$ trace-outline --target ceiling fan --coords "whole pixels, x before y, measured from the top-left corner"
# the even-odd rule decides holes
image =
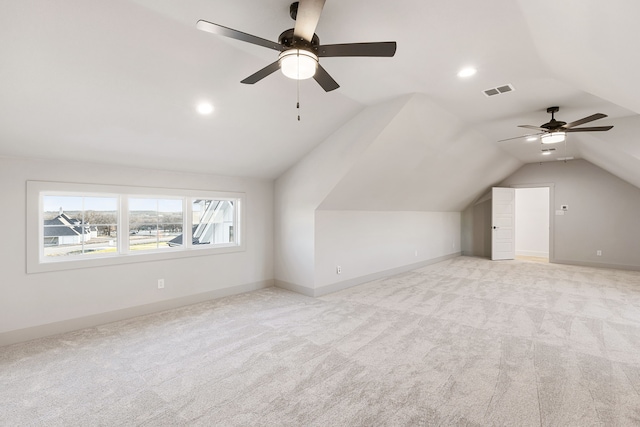
[[[196,27],[201,30],[275,50],[280,52],[278,59],[240,82],[247,84],[253,84],[268,76],[279,69],[289,78],[300,80],[313,77],[324,90],[328,92],[336,89],[340,86],[319,63],[319,57],[393,57],[396,50],[396,42],[353,43],[343,44],[320,45],[318,36],[314,33],[326,0],[301,0],[290,5],[290,15],[295,21],[295,27],[282,32],[276,43],[271,41],[203,20],[198,21]]]
[[[601,113],[597,113],[592,115],[570,123],[556,120],[554,114],[559,111],[559,106],[548,107],[546,112],[552,115],[551,120],[547,123],[543,124],[538,127],[529,125],[519,125],[518,127],[539,131],[539,133],[526,135],[518,137],[505,139],[498,142],[520,138],[528,136],[541,135],[541,142],[544,144],[551,144],[561,142],[565,140],[566,133],[579,132],[607,131],[613,128],[613,126],[585,127],[577,128],[575,127],[583,124],[603,118],[608,116]]]

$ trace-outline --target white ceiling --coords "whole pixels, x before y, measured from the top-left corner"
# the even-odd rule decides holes
[[[640,142],[640,85],[635,80],[640,61],[636,45],[640,35],[635,19],[640,15],[640,3],[635,0],[521,0],[463,1],[401,0],[327,0],[316,32],[323,44],[396,40],[399,46],[395,58],[322,58],[321,63],[342,87],[327,94],[312,80],[300,82],[301,122],[296,121],[297,83],[277,73],[252,86],[238,82],[278,58],[274,51],[196,30],[195,22],[203,19],[272,40],[294,24],[287,14],[291,0],[108,0],[4,0],[0,17],[0,155],[65,159],[163,169],[274,179],[363,109],[408,94],[419,93],[456,117],[465,133],[489,141],[517,161],[527,163],[555,159],[540,156],[540,144],[518,139],[502,142],[496,141],[525,134],[518,124],[540,125],[550,119],[545,107],[561,106],[556,118],[570,122],[597,112],[610,115],[592,125],[616,125],[609,133],[570,135],[566,147],[557,147],[559,154],[585,158],[639,187]],[[211,100],[216,110],[211,116],[199,116],[194,109],[199,100]],[[488,98],[482,90],[511,83],[516,91]],[[473,64],[479,72],[465,81],[455,76],[459,68]]]

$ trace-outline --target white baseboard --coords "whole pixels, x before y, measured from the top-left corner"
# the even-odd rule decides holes
[[[386,270],[355,278],[350,279],[316,288],[311,288],[278,280],[275,281],[275,286],[305,295],[305,296],[316,297],[322,296],[345,289],[375,280],[391,276],[413,270],[460,256],[461,252],[451,254],[391,269]]]
[[[567,265],[572,265],[589,267],[598,268],[602,268],[634,271],[640,271],[640,266],[636,265],[628,265],[614,264],[602,263],[588,262],[568,260],[559,260],[555,259],[550,261],[553,263]]]
[[[383,271],[331,284],[314,289],[314,296],[317,297],[340,291],[355,286],[372,281],[417,269],[443,261],[461,256],[461,252],[457,252],[455,253],[439,257]]]
[[[300,285],[295,284],[288,282],[275,279],[275,285],[276,287],[284,289],[301,294],[307,296],[314,297],[314,289]]]
[[[185,306],[224,297],[257,290],[274,286],[274,279],[262,281],[225,288],[203,293],[148,304],[84,317],[66,320],[27,328],[0,333],[0,347],[44,337],[50,336],[105,324]]]

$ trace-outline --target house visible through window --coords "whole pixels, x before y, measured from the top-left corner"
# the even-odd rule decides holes
[[[197,199],[193,201],[193,245],[214,244],[234,243],[232,232],[234,219],[234,208],[233,201],[223,200]]]
[[[112,197],[56,196],[43,196],[43,233],[44,257],[54,257],[80,255],[84,256],[116,252],[118,198]]]

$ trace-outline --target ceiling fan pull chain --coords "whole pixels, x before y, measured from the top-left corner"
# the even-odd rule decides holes
[[[300,80],[297,80],[297,112],[298,110],[297,120],[300,121],[300,101],[299,103],[300,95]]]

